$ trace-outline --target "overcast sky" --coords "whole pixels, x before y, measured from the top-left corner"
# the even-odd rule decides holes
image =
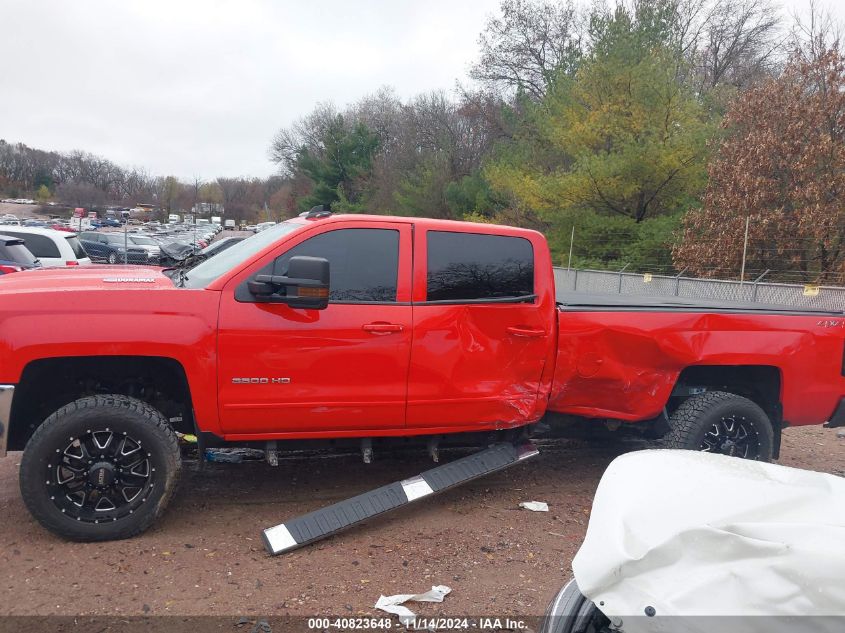
[[[0,80],[0,138],[44,149],[92,151],[125,166],[141,166],[154,175],[212,178],[218,176],[267,176],[276,170],[266,155],[273,133],[311,110],[319,101],[332,101],[341,107],[385,85],[393,86],[402,99],[436,88],[453,89],[457,80],[466,81],[467,70],[477,55],[477,38],[488,16],[496,12],[500,0],[196,0],[0,0],[0,59],[4,60]],[[785,11],[804,11],[810,0],[785,0]],[[831,0],[829,8],[845,23],[845,2]]]

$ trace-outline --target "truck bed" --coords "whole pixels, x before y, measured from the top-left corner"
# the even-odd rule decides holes
[[[779,393],[785,424],[817,424],[830,419],[845,391],[845,368],[843,362],[845,323],[842,313],[812,308],[699,300],[683,298],[558,292],[558,350],[548,410],[568,415],[636,422],[659,417],[676,387],[686,382],[684,377],[705,367],[717,367],[716,375],[728,382],[731,368],[767,372],[775,377],[774,389]]]

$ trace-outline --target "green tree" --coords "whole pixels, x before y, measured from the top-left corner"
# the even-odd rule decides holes
[[[401,215],[444,217],[453,217],[446,202],[445,191],[450,182],[450,176],[448,158],[444,153],[431,153],[404,175],[394,195],[396,206],[396,212]]]
[[[36,197],[39,202],[44,202],[48,201],[51,197],[51,193],[49,189],[46,185],[42,184],[38,189],[36,193]]]
[[[627,265],[633,270],[644,270],[661,273],[673,271],[672,248],[683,214],[664,215],[648,219],[638,223],[630,218],[603,215],[592,211],[564,212],[557,215],[546,229],[555,264],[567,266],[573,226],[574,232],[572,266],[581,268],[618,269]]]
[[[501,145],[482,173],[496,191],[509,195],[515,206],[537,212],[554,230],[562,230],[567,252],[571,225],[585,225],[578,244],[595,254],[584,261],[590,265],[614,266],[625,260],[643,261],[650,252],[664,266],[672,265],[667,252],[654,249],[658,243],[671,248],[671,230],[683,212],[699,203],[706,181],[707,144],[717,128],[713,116],[680,78],[684,62],[672,45],[674,19],[668,4],[642,2],[631,12],[620,6],[610,15],[595,14],[590,24],[595,46],[589,56],[583,60],[574,76],[560,75],[545,97],[538,104],[529,104],[514,140]],[[640,229],[637,225],[664,216],[675,218]]]
[[[311,180],[313,186],[310,194],[299,200],[300,209],[307,209],[315,205],[325,205],[329,207],[339,202],[345,210],[357,210],[356,206],[362,202],[366,187],[366,180],[372,169],[373,160],[379,145],[378,137],[360,122],[349,125],[343,115],[337,114],[324,129],[316,147],[303,146],[296,152],[295,167]]]
[[[456,217],[466,217],[470,216],[492,218],[506,205],[506,199],[492,190],[489,184],[480,172],[476,172],[448,184],[445,190],[446,203]]]
[[[696,203],[706,182],[706,143],[715,128],[706,110],[676,78],[677,61],[666,48],[653,48],[650,39],[636,33],[623,14],[617,16],[612,28],[605,27],[608,41],[601,40],[594,55],[585,62],[574,78],[561,77],[547,97],[529,113],[519,146],[512,152],[507,149],[484,173],[495,187],[508,192],[520,203],[541,212],[556,212],[564,208],[576,208],[631,218],[638,222],[658,214],[681,211]]]

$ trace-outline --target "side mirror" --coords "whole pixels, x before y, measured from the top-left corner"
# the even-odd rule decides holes
[[[330,266],[328,260],[323,258],[304,256],[297,256],[290,259],[286,275],[258,275],[247,283],[248,291],[260,301],[267,302],[285,303],[294,308],[324,309],[328,306],[330,283]]]

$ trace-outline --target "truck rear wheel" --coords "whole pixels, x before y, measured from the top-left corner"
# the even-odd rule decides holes
[[[759,406],[747,398],[727,392],[711,391],[692,396],[683,402],[669,419],[670,431],[664,438],[664,447],[716,453],[761,461],[770,461],[773,454],[773,428],[767,415]]]
[[[20,486],[23,499],[32,515],[45,527],[60,536],[76,541],[99,541],[123,539],[136,535],[147,529],[164,510],[174,490],[181,464],[178,440],[172,428],[161,413],[139,400],[121,395],[97,395],[79,399],[54,412],[37,428],[25,447],[20,468]]]

